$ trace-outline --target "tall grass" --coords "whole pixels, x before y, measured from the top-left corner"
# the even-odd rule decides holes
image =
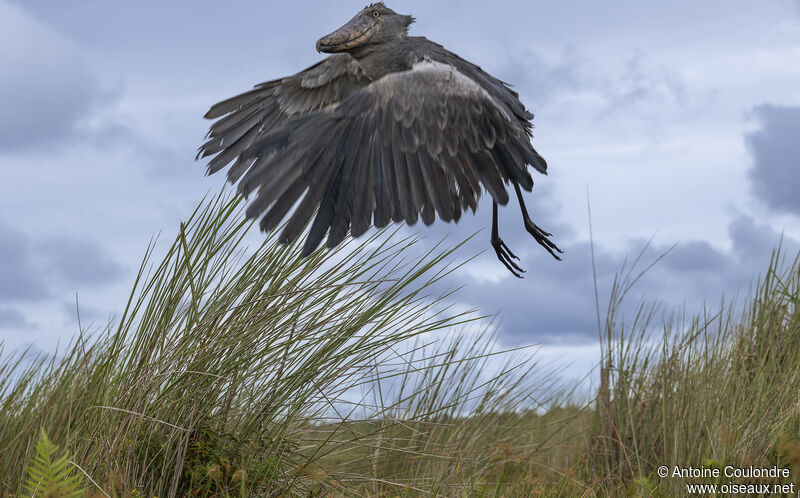
[[[241,199],[218,197],[200,205],[158,259],[155,242],[148,249],[123,315],[112,326],[82,333],[58,354],[5,353],[0,368],[0,494],[17,495],[39,471],[29,465],[50,437],[48,459],[69,457],[71,470],[86,493],[98,496],[271,496],[302,495],[391,496],[684,496],[686,479],[657,477],[657,466],[787,466],[800,469],[800,260],[785,266],[778,251],[741,311],[724,301],[718,310],[684,320],[663,314],[657,306],[641,306],[633,313],[622,313],[623,303],[641,274],[634,266],[623,268],[613,286],[604,319],[597,314],[602,346],[597,394],[582,403],[525,352],[498,352],[490,326],[473,312],[458,313],[447,305],[458,295],[433,293],[454,269],[452,248],[435,247],[420,260],[407,255],[415,241],[384,233],[300,260],[298,247],[280,245],[273,235],[251,251],[243,244],[250,225],[242,221]]]
[[[478,417],[516,408],[530,393],[521,389],[529,371],[510,363],[502,372],[487,379],[481,366],[492,353],[490,337],[483,335],[464,347],[457,341],[442,348],[423,343],[408,347],[414,338],[429,340],[432,332],[468,325],[479,318],[474,312],[454,313],[444,303],[447,295],[430,295],[428,289],[455,267],[446,263],[453,250],[435,248],[418,261],[404,257],[414,240],[375,236],[359,244],[352,241],[337,251],[320,251],[308,259],[299,259],[299,247],[279,245],[274,234],[249,255],[242,245],[250,224],[242,222],[241,199],[219,197],[202,205],[184,224],[161,260],[153,262],[155,245],[151,245],[137,275],[131,296],[118,323],[94,334],[82,334],[56,355],[34,357],[27,353],[6,355],[0,374],[0,482],[5,493],[19,493],[34,445],[41,429],[72,456],[74,465],[108,495],[184,496],[191,493],[304,494],[319,488],[344,490],[368,484],[374,489],[418,489],[422,486],[448,486],[447,469],[471,465],[459,452],[487,434]],[[422,477],[416,467],[434,455],[446,464]],[[399,473],[391,459],[398,450],[411,457]],[[365,414],[376,422],[353,424]],[[395,395],[377,393],[381,389],[397,389]],[[376,401],[354,398],[360,391]],[[392,435],[407,431],[407,441]]]
[[[602,333],[604,353],[595,415],[593,457],[587,475],[602,481],[605,489],[619,490],[631,485],[663,496],[684,495],[687,479],[657,477],[657,466],[679,467],[776,466],[793,468],[795,483],[800,476],[800,388],[800,258],[787,266],[778,248],[772,255],[766,274],[756,285],[744,308],[738,313],[732,303],[723,303],[717,312],[705,311],[687,321],[661,314],[657,306],[642,305],[632,316],[624,317],[618,314],[623,298],[640,274],[631,269],[622,272],[613,289]],[[754,479],[742,479],[737,482],[753,483]]]

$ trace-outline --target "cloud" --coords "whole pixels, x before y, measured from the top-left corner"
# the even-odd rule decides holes
[[[114,314],[94,306],[85,304],[82,300],[78,301],[77,306],[74,299],[71,301],[65,301],[61,303],[61,310],[66,318],[65,322],[69,325],[76,325],[80,317],[80,324],[84,330],[91,330],[95,328],[99,325],[103,325],[113,318]]]
[[[578,228],[585,219],[583,189],[590,182],[598,206],[612,205],[602,217],[614,225],[613,237],[640,237],[595,248],[602,308],[615,273],[626,257],[636,256],[653,226],[674,235],[696,220],[692,233],[641,280],[634,295],[692,307],[706,299],[713,301],[765,268],[777,232],[749,216],[710,215],[714,207],[746,199],[739,185],[729,186],[742,167],[737,116],[767,91],[777,99],[790,97],[796,84],[771,25],[786,7],[760,5],[744,9],[721,9],[724,3],[661,5],[507,2],[489,10],[483,2],[469,0],[458,8],[435,2],[410,2],[396,9],[418,16],[411,34],[430,38],[514,85],[536,116],[535,145],[552,164],[552,177],[537,176],[534,193],[526,197],[536,223],[554,233],[554,240],[566,250],[563,263],[554,261],[523,231],[515,199],[500,212],[500,233],[528,271],[525,280],[513,279],[496,259],[488,243],[492,204],[485,199],[476,215],[466,214],[458,225],[441,223],[408,229],[427,238],[427,247],[449,233],[448,244],[484,228],[461,254],[485,253],[448,280],[452,285],[467,284],[457,297],[485,313],[499,312],[505,342],[589,343],[597,340],[590,247]],[[322,58],[313,49],[314,41],[350,18],[364,3],[311,2],[314,16],[285,3],[154,2],[8,2],[0,1],[0,103],[6,111],[0,118],[0,152],[13,149],[21,163],[6,179],[4,212],[14,212],[17,230],[0,232],[0,306],[12,311],[61,303],[81,287],[81,304],[113,309],[119,300],[110,284],[125,270],[116,260],[135,265],[140,255],[134,248],[161,227],[174,225],[209,187],[215,191],[223,180],[202,178],[202,164],[192,164],[193,153],[208,125],[200,118],[210,104],[265,80],[294,73]],[[73,237],[50,237],[62,226],[93,235],[114,249],[113,258],[98,244]],[[103,106],[102,92],[110,83],[125,89],[115,107]],[[764,60],[771,78],[749,78],[743,69]],[[648,262],[672,246],[674,239],[657,239],[646,256]],[[715,87],[722,93],[707,112],[696,112]],[[77,136],[78,147],[54,148],[54,144]],[[665,130],[659,143],[647,139],[653,130]],[[102,287],[101,297],[82,292],[84,287]],[[743,21],[758,29],[740,30]]]
[[[729,227],[729,234],[733,243],[734,254],[743,261],[754,261],[760,258],[764,258],[775,247],[781,236],[768,225],[763,223],[757,223],[752,217],[745,215],[740,215],[732,221]],[[795,239],[784,236],[783,249],[791,253],[797,253],[798,248]]]
[[[726,266],[725,255],[715,248],[707,241],[694,240],[683,243],[679,243],[669,252],[669,257],[664,260],[663,266],[669,270],[678,274],[685,273],[717,273],[724,270]]]
[[[506,58],[496,64],[496,76],[510,84],[516,90],[523,93],[525,97],[531,101],[527,103],[530,108],[535,109],[545,105],[553,96],[567,92],[573,92],[590,84],[590,78],[585,71],[590,62],[575,47],[565,47],[560,53],[552,54],[525,46],[518,49],[503,52],[501,56]]]
[[[560,227],[566,236],[555,230],[555,239],[565,251],[562,262],[554,261],[522,230],[515,226],[516,216],[507,216],[505,223],[501,217],[501,235],[520,258],[520,263],[527,271],[523,280],[512,277],[497,260],[488,243],[488,229],[471,242],[461,256],[485,248],[486,252],[454,274],[449,282],[450,286],[463,286],[454,297],[467,307],[477,307],[482,314],[498,314],[502,342],[513,345],[528,343],[555,344],[587,344],[595,341],[598,335],[591,248],[589,241],[572,239],[568,227]],[[747,215],[739,215],[728,224],[729,249],[718,247],[704,240],[691,239],[680,241],[676,244],[635,238],[628,240],[620,250],[596,245],[594,249],[601,319],[605,313],[614,278],[624,265],[628,267],[647,246],[634,275],[664,255],[641,279],[632,290],[622,310],[630,315],[641,302],[658,303],[666,313],[685,311],[691,313],[700,311],[706,303],[715,307],[723,296],[730,300],[735,294],[746,295],[755,278],[766,270],[771,252],[781,241],[781,234]],[[439,234],[451,229],[451,240],[461,240],[477,222],[469,222],[463,227],[443,224],[434,230],[419,231],[425,238],[424,247],[429,248]],[[783,236],[782,247],[784,254],[798,254],[800,241]],[[541,212],[537,222],[549,223],[547,211]]]
[[[85,240],[69,237],[59,237],[49,239],[39,244],[38,249],[45,261],[47,274],[62,281],[71,286],[96,286],[109,284],[115,282],[124,275],[124,268],[112,258],[101,246]]]
[[[0,342],[9,339],[15,344],[21,337],[20,332],[40,329],[52,334],[52,329],[63,324],[66,330],[72,330],[75,322],[75,292],[86,292],[96,300],[99,290],[103,292],[113,285],[119,283],[126,275],[125,267],[116,261],[103,246],[92,241],[72,236],[51,236],[45,238],[24,232],[0,217],[0,323]],[[82,323],[87,326],[103,322],[108,316],[101,313],[97,307],[81,305]],[[63,304],[65,298],[72,303],[68,306]]]
[[[71,292],[80,288],[105,286],[119,281],[124,275],[124,267],[115,261],[102,246],[90,241],[68,236],[51,237],[46,239],[35,239],[0,218],[0,232],[3,236],[0,240],[0,304],[7,303],[32,302],[42,301],[65,289]]]
[[[34,256],[34,244],[26,234],[0,219],[0,231],[3,235],[0,239],[0,303],[6,302],[40,300],[49,296],[49,289],[40,276]]]
[[[745,135],[745,141],[753,157],[753,165],[749,172],[753,192],[758,199],[775,211],[800,215],[800,141],[797,134],[800,129],[800,107],[795,107],[764,104],[754,108],[752,112],[761,125],[759,129]]]
[[[87,116],[95,105],[103,99],[103,94],[97,81],[75,45],[70,40],[28,15],[18,6],[0,0],[0,75],[0,107],[3,111],[0,115],[0,152],[57,142],[74,133],[81,119]]]
[[[729,248],[718,247],[703,240],[682,240],[673,248],[665,244],[653,244],[647,264],[660,254],[667,254],[642,279],[635,290],[634,300],[642,299],[664,304],[667,310],[678,311],[684,309],[690,314],[699,311],[705,305],[717,306],[722,298],[730,299],[737,295],[744,298],[751,290],[756,279],[767,270],[772,251],[780,245],[784,254],[797,254],[800,249],[800,241],[783,235],[764,223],[760,223],[750,216],[742,214],[734,218],[728,225]],[[641,241],[631,241],[631,250],[641,243]]]
[[[663,107],[684,107],[687,103],[686,98],[687,94],[686,85],[679,76],[668,69],[661,67],[654,67],[644,50],[636,49],[626,60],[621,72],[612,79],[601,81],[598,85],[598,89],[606,98],[605,108],[602,112],[603,116],[613,115],[621,109],[632,108],[641,112],[652,113],[663,112]]]
[[[29,328],[31,325],[26,319],[22,313],[15,309],[6,307],[0,307],[0,329],[15,329],[17,330]]]

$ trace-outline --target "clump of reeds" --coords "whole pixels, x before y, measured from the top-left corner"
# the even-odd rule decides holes
[[[5,493],[19,493],[35,443],[42,430],[68,452],[87,480],[84,486],[109,495],[175,496],[224,494],[243,495],[307,494],[314,490],[366,489],[399,492],[427,489],[451,490],[494,485],[503,479],[494,470],[500,460],[485,447],[516,444],[525,421],[503,415],[531,406],[526,360],[514,361],[487,378],[482,366],[493,351],[491,337],[479,333],[469,345],[459,341],[431,346],[431,333],[475,321],[475,313],[452,313],[444,303],[448,295],[429,295],[430,286],[455,268],[447,263],[453,249],[433,248],[421,260],[404,256],[415,240],[382,234],[301,260],[297,246],[279,244],[274,234],[250,252],[242,242],[251,225],[243,220],[240,198],[219,197],[204,204],[186,221],[160,260],[153,262],[156,246],[152,243],[137,275],[131,296],[119,321],[93,333],[83,333],[56,355],[8,354],[0,371],[0,489]],[[547,440],[539,431],[539,447]]]
[[[601,336],[604,348],[600,385],[596,404],[592,467],[586,476],[603,482],[604,489],[617,491],[631,487],[662,496],[684,495],[686,479],[658,477],[656,470],[659,465],[686,467],[763,466],[780,465],[800,469],[800,348],[800,258],[787,266],[776,249],[766,272],[741,312],[737,312],[733,304],[724,302],[716,312],[705,312],[686,321],[659,312],[658,306],[641,305],[631,317],[620,316],[621,300],[640,275],[628,268],[615,283]]]
[[[597,396],[581,406],[528,356],[498,351],[491,328],[472,312],[453,313],[451,294],[432,291],[452,269],[452,249],[434,248],[419,259],[406,252],[416,241],[384,233],[300,260],[298,247],[281,245],[272,234],[251,251],[242,242],[251,226],[242,220],[241,199],[218,197],[198,208],[157,261],[155,244],[150,245],[122,317],[102,330],[83,332],[55,355],[0,354],[0,492],[14,496],[25,490],[90,489],[97,496],[279,496],[287,495],[480,496],[683,496],[685,480],[657,477],[657,466],[789,465],[800,479],[800,262],[783,266],[778,251],[741,314],[725,302],[719,311],[683,320],[662,313],[657,306],[641,306],[632,314],[622,314],[624,299],[641,274],[625,267],[614,284],[604,320],[597,313],[602,346]],[[44,468],[56,468],[71,484],[43,483]]]

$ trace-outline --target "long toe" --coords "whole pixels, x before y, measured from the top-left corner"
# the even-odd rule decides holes
[[[491,244],[495,251],[498,258],[512,274],[518,278],[524,278],[519,274],[526,272],[520,266],[513,261],[513,259],[519,259],[508,247],[501,238],[497,237],[491,239]]]
[[[555,252],[562,253],[565,252],[559,248],[556,244],[552,242],[549,238],[552,234],[543,230],[530,220],[526,220],[525,225],[526,229],[542,247],[544,247],[556,260],[562,260]]]

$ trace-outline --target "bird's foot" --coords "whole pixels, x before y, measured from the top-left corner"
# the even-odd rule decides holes
[[[529,219],[525,219],[525,226],[526,229],[542,247],[543,247],[556,259],[560,261],[562,259],[555,252],[562,253],[565,252],[559,248],[556,244],[551,241],[548,237],[552,236],[552,234],[543,230]]]
[[[492,236],[491,240],[491,244],[495,251],[499,260],[500,260],[512,274],[518,278],[524,278],[519,274],[526,272],[520,266],[513,261],[513,259],[519,259],[508,247],[499,236]]]

